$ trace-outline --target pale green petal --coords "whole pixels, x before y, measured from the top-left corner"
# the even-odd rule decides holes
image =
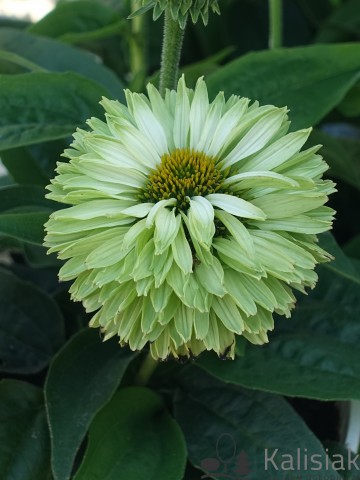
[[[150,142],[151,142],[158,153],[160,155],[168,151],[168,146],[165,133],[161,123],[157,120],[150,107],[139,94],[132,94],[133,108],[133,115],[139,128],[146,136]]]
[[[207,350],[213,350],[216,352],[220,352],[220,342],[218,324],[219,322],[214,311],[211,311],[209,315],[209,326],[207,335],[205,336],[203,340]]]
[[[240,217],[253,219],[260,220],[265,220],[266,216],[262,210],[251,203],[244,200],[240,198],[230,195],[218,193],[219,194],[210,194],[205,197],[212,205],[226,211],[231,214]]]
[[[124,236],[123,241],[120,249],[127,250],[131,248],[135,245],[139,235],[143,233],[146,228],[146,219],[144,219],[137,222],[130,227],[127,232]]]
[[[157,313],[153,307],[152,303],[149,297],[145,297],[142,302],[141,328],[142,332],[146,334],[150,333],[153,329],[155,325],[156,322],[157,324]]]
[[[165,133],[168,145],[170,151],[174,149],[175,145],[173,140],[174,120],[172,113],[166,105],[164,100],[157,89],[150,83],[147,86],[149,98],[151,104],[152,110],[157,120],[161,123]]]
[[[253,242],[252,238],[247,229],[241,221],[229,213],[221,210],[216,210],[215,215],[223,224],[235,240],[246,253],[250,258],[254,258],[254,249]]]
[[[277,248],[283,252],[283,255],[287,255],[292,258],[292,259],[296,265],[306,269],[314,269],[316,263],[314,257],[308,252],[299,246],[295,243],[290,241],[279,234],[274,232],[269,232],[258,230],[254,230],[251,234],[253,238],[262,239],[264,243],[263,245],[267,244],[269,248],[273,250]]]
[[[103,243],[101,246],[100,246],[95,249],[87,256],[85,260],[85,264],[88,269],[93,268],[102,268],[110,266],[120,261],[126,256],[128,252],[124,250],[121,250],[121,238],[113,238]]]
[[[117,118],[108,117],[107,120],[113,135],[117,138],[121,139],[123,145],[132,157],[138,160],[139,165],[143,165],[151,169],[155,168],[160,161],[160,156],[153,145],[149,140],[145,134],[138,130],[135,126],[127,124],[121,124]]]
[[[194,247],[196,254],[197,259],[201,262],[207,265],[211,265],[213,261],[213,256],[209,250],[207,249],[203,249],[192,232],[190,228],[190,225],[188,217],[182,212],[180,212],[182,217],[182,219],[191,238],[192,246]]]
[[[108,164],[102,160],[87,160],[83,159],[78,162],[80,172],[89,176],[97,180],[108,182],[117,182],[121,185],[138,188],[144,186],[146,182],[146,176],[144,171],[144,173],[131,169],[124,169],[119,162],[118,166],[112,164]]]
[[[88,269],[85,264],[85,256],[77,256],[67,261],[61,268],[59,272],[59,278],[63,281],[67,281],[75,278],[81,273]]]
[[[173,136],[174,140],[174,144],[176,148],[184,148],[188,146],[188,138],[190,126],[190,103],[188,95],[184,77],[181,77],[178,83],[178,87],[176,101],[174,117],[174,131]]]
[[[193,257],[189,243],[185,235],[183,226],[181,224],[176,237],[171,246],[172,248],[172,253],[175,261],[182,271],[186,274],[192,272],[193,264]]]
[[[188,211],[189,227],[192,237],[193,235],[202,247],[209,248],[210,246],[215,232],[214,219],[214,211],[210,202],[204,198],[199,196],[195,196],[190,199],[190,207]]]
[[[154,264],[153,275],[154,275],[155,283],[156,288],[159,288],[165,281],[167,275],[173,263],[173,256],[170,250],[166,252],[157,256],[156,261]]]
[[[244,293],[252,297],[255,302],[267,310],[274,311],[276,300],[271,290],[267,287],[263,281],[257,280],[245,275],[239,275],[237,279],[238,284],[238,288],[243,290]]]
[[[312,192],[288,194],[284,193],[272,193],[252,200],[253,204],[264,212],[268,219],[272,220],[275,219],[280,219],[302,214],[321,206],[327,201],[327,196],[316,191]]]
[[[194,324],[194,328],[196,339],[201,340],[205,338],[208,333],[209,329],[209,313],[206,312],[202,313],[197,312],[195,317]]]
[[[272,170],[275,168],[280,166],[298,152],[308,139],[312,129],[305,129],[290,133],[284,136],[247,160],[239,166],[239,172]]]
[[[146,227],[148,228],[152,227],[155,221],[155,218],[158,213],[161,209],[163,209],[168,206],[172,206],[176,205],[176,199],[172,198],[169,199],[163,200],[162,200],[153,205],[153,206],[148,215],[146,222]]]
[[[223,161],[224,168],[227,168],[241,160],[257,152],[267,145],[268,143],[277,132],[281,126],[286,114],[286,109],[276,109],[263,116],[259,120],[242,139],[234,149],[226,157]]]
[[[174,321],[176,329],[178,333],[183,340],[185,342],[189,341],[191,337],[193,329],[195,318],[195,309],[189,308],[182,304],[176,311],[174,317]]]
[[[225,268],[225,276],[224,280],[225,286],[229,294],[235,302],[240,309],[248,316],[255,315],[257,311],[257,307],[255,302],[252,296],[248,294],[248,292],[241,288],[240,289],[238,283],[239,273],[235,271],[230,268]]]
[[[122,214],[122,210],[132,204],[132,201],[116,200],[104,200],[94,200],[90,201],[85,204],[82,204],[56,211],[51,215],[54,220],[66,219],[87,220],[97,216],[111,218],[115,218]]]
[[[123,215],[127,215],[132,217],[141,218],[146,217],[155,204],[152,203],[140,203],[138,204],[130,206],[132,207],[125,208],[122,212]]]
[[[155,252],[155,248],[154,241],[151,239],[145,246],[141,251],[138,257],[134,267],[132,271],[131,275],[136,282],[147,277],[152,277],[154,256]]]
[[[207,291],[217,296],[222,297],[227,293],[224,284],[224,273],[223,269],[219,260],[214,257],[214,261],[213,264],[208,266],[202,263],[196,267],[195,271],[195,275],[197,279],[203,287]]]
[[[198,145],[202,134],[203,128],[209,108],[209,102],[207,90],[206,85],[202,77],[197,81],[195,89],[194,97],[192,101],[189,115],[190,123],[190,128],[189,147],[196,150],[198,149]],[[210,152],[207,153],[211,154]]]
[[[221,301],[218,297],[214,297],[213,300],[212,307],[217,316],[226,328],[232,332],[237,334],[241,334],[244,329],[244,322],[239,311],[235,303],[229,295],[226,295]]]
[[[102,99],[99,103],[103,106],[104,110],[109,114],[116,117],[125,119],[125,120],[134,124],[135,124],[133,117],[131,116],[127,107],[118,101],[116,100],[110,100],[104,97],[102,97]]]
[[[98,135],[93,135],[87,142],[91,150],[94,152],[93,159],[90,158],[91,162],[96,160],[95,154],[104,159],[106,164],[111,164],[115,166],[120,165],[125,168],[137,170],[143,172],[145,167],[146,166],[130,155],[119,141],[111,137],[107,137]],[[88,156],[81,156],[80,161],[85,158],[89,160]]]
[[[309,215],[297,215],[290,218],[286,218],[274,220],[268,220],[258,225],[262,230],[275,231],[284,231],[300,233],[311,234],[317,234],[322,233],[331,229],[332,225],[332,218],[326,219],[319,219],[313,218]],[[254,221],[254,225],[256,225]]]
[[[231,108],[227,110],[220,120],[215,131],[212,139],[207,151],[209,155],[217,157],[229,137],[234,129],[241,121],[242,117],[246,111],[249,103],[249,99],[245,98],[237,98],[237,100]],[[204,122],[200,124],[202,126]]]
[[[237,174],[227,178],[223,181],[224,186],[232,186],[232,190],[236,192],[246,189],[261,187],[268,187],[276,189],[288,188],[292,187],[294,188],[299,187],[299,183],[293,179],[273,172],[261,171],[249,172]]]
[[[174,241],[179,231],[181,220],[180,214],[175,216],[175,211],[173,208],[171,211],[166,208],[162,208],[157,212],[155,219],[154,241],[155,243],[155,254],[157,255],[164,252]]]
[[[225,102],[224,95],[221,91],[217,96],[214,101],[210,106],[204,125],[203,125],[201,137],[197,146],[197,150],[200,151],[208,152],[212,140],[216,131],[218,125],[221,119],[222,112]]]
[[[150,296],[152,303],[153,307],[156,312],[160,312],[164,310],[168,304],[168,302],[172,293],[172,289],[170,287],[166,282],[161,288],[157,288],[154,286],[150,291]]]

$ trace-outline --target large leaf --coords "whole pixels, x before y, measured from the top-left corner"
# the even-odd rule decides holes
[[[327,233],[320,235],[320,245],[334,257],[332,261],[324,264],[322,268],[329,270],[337,275],[340,280],[342,278],[348,280],[353,284],[357,285],[357,289],[354,285],[354,291],[357,292],[359,288],[360,284],[360,274],[355,265],[344,253],[340,247],[337,244],[334,238],[331,234],[327,232]]]
[[[323,146],[320,152],[330,167],[329,175],[342,180],[360,190],[360,164],[359,160],[360,154],[360,141],[355,138],[334,137],[323,131],[317,129],[311,135],[308,143],[311,145],[322,144]]]
[[[15,380],[3,380],[0,384],[0,472],[1,480],[50,480],[50,443],[43,402],[42,390],[28,383]]]
[[[101,64],[98,57],[92,54],[64,44],[55,40],[42,37],[14,29],[8,28],[0,28],[0,49],[17,54],[39,66],[48,70],[57,72],[72,71],[82,75],[102,86],[106,89],[106,95],[110,95],[116,98],[123,99],[123,85],[113,72]]]
[[[97,331],[86,329],[71,339],[59,353],[52,363],[49,371],[45,389],[46,401],[52,441],[52,467],[55,480],[69,479],[76,454],[85,436],[91,422],[98,411],[111,398],[119,384],[127,367],[136,355],[128,350],[120,347],[115,340],[102,343]]]
[[[257,480],[262,479],[282,480],[299,479],[330,478],[334,480],[341,478],[330,467],[326,469],[326,453],[320,443],[284,399],[277,396],[249,390],[233,385],[226,385],[191,367],[183,377],[182,388],[175,401],[175,415],[185,435],[190,460],[194,465],[209,474],[205,478],[221,479],[220,478]],[[321,461],[320,465],[311,464],[310,457]],[[303,461],[306,455],[309,459],[307,467]],[[314,473],[311,467],[318,468]]]
[[[12,76],[6,75],[0,76],[0,150],[52,140],[70,136],[77,127],[83,126],[86,119],[93,115],[102,116],[102,110],[98,104],[102,96],[106,93],[103,88],[93,82],[73,73],[30,73]]]
[[[148,389],[140,387],[131,387],[118,391],[109,403],[97,416],[90,428],[89,441],[84,460],[74,480],[88,480],[92,478],[98,478],[102,480],[117,480],[121,479],[132,480],[182,480],[186,461],[186,450],[183,437],[178,426],[166,410],[162,400],[156,393]]]
[[[58,38],[67,33],[74,32],[82,32],[96,30],[118,19],[118,17],[114,11],[106,5],[89,0],[75,0],[75,1],[60,3],[45,16],[36,23],[29,26],[27,31],[36,34],[54,38]]]
[[[47,209],[51,210],[56,208],[60,205],[45,198],[45,192],[44,188],[33,185],[12,185],[0,188],[0,212],[11,211],[15,210],[18,211],[26,209],[29,211],[31,209],[35,210],[38,209]]]
[[[28,28],[29,32],[54,38],[73,43],[77,40],[81,40],[98,38],[102,38],[106,33],[111,34],[118,33],[121,29],[121,27],[126,21],[116,14],[115,11],[108,6],[91,0],[76,0],[70,2],[60,3],[42,19]]]
[[[220,362],[217,357],[210,355],[199,358],[198,365],[223,381],[241,385],[250,388],[292,396],[306,397],[327,400],[360,399],[360,353],[359,349],[360,335],[360,299],[359,274],[328,235],[323,245],[337,257],[333,263],[321,268],[319,284],[311,295],[297,306],[291,319],[278,318],[275,324],[275,331],[270,337],[270,343],[263,347],[248,345],[243,356],[229,362]]]
[[[28,185],[48,185],[49,179],[35,158],[29,153],[25,147],[20,147],[0,152],[1,161],[16,183]]]
[[[359,77],[360,71],[360,43],[355,44],[321,45],[250,53],[232,62],[208,77],[207,82],[210,93],[213,97],[222,89],[227,96],[235,94],[257,100],[262,104],[270,103],[279,106],[287,106],[290,110],[291,127],[293,130],[313,125],[318,122],[340,102],[348,90],[352,87]]]
[[[0,234],[22,241],[37,245],[42,245],[44,236],[44,223],[48,220],[51,210],[47,209],[42,211],[24,213],[8,213],[0,214]]]
[[[339,8],[335,9],[333,14],[327,18],[327,19],[321,26],[316,37],[316,41],[321,43],[330,42],[338,42],[351,40],[353,41],[360,40],[360,17],[359,0],[349,0],[343,3]]]
[[[9,272],[0,269],[0,354],[0,371],[11,373],[34,373],[43,369],[48,363],[63,341],[64,336],[62,315],[57,305],[46,293],[29,283],[21,280]]]

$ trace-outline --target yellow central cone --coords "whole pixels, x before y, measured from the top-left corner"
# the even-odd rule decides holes
[[[216,159],[205,154],[205,153],[184,148],[175,150],[170,154],[164,154],[161,158],[161,163],[152,173],[143,196],[147,201],[156,202],[165,199],[173,198],[177,199],[177,205],[178,209],[184,209],[188,207],[189,202],[188,198],[195,196],[204,196],[209,194],[218,192],[221,188],[224,177],[223,173],[216,166]]]

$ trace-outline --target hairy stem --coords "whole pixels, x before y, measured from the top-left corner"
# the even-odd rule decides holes
[[[164,35],[161,62],[160,79],[159,90],[161,95],[164,96],[166,88],[175,89],[177,85],[179,65],[184,34],[184,30],[181,29],[178,22],[173,20],[169,8],[165,12]]]

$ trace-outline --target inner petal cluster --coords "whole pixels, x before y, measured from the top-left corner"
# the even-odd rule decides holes
[[[146,186],[142,196],[146,201],[155,203],[159,201],[174,198],[177,200],[177,209],[182,210],[188,209],[189,204],[189,199],[194,196],[204,196],[209,194],[218,192],[221,188],[225,177],[223,172],[216,165],[216,159],[203,153],[186,148],[181,148],[169,153],[162,155],[160,164],[150,175],[148,184]]]

